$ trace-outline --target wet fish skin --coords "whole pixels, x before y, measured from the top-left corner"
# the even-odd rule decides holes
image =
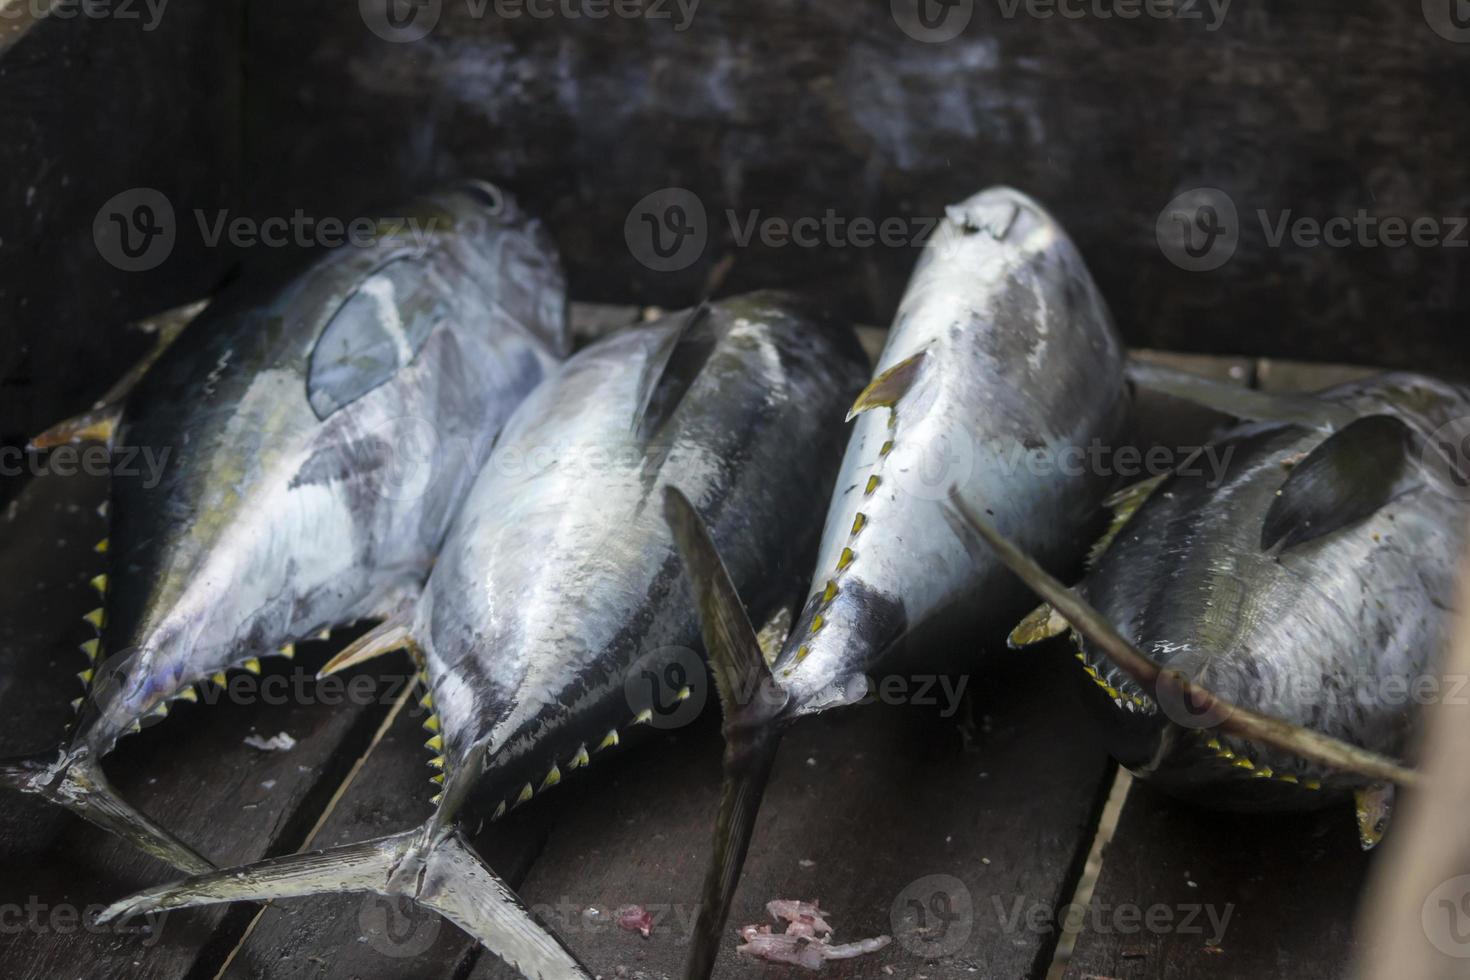
[[[848,414],[856,419],[828,513],[808,600],[769,671],[739,607],[739,590],[721,556],[722,545],[699,526],[698,514],[671,511],[682,555],[700,600],[705,639],[720,685],[726,732],[725,776],[714,846],[684,977],[702,980],[710,975],[763,793],[784,729],[796,719],[860,701],[868,692],[869,676],[911,631],[997,628],[1024,610],[1025,589],[998,559],[976,550],[951,524],[946,499],[952,491],[981,507],[1056,568],[1081,560],[1110,478],[1084,466],[1073,473],[1029,465],[1025,453],[1038,453],[1054,467],[1092,443],[1116,446],[1131,414],[1121,345],[1098,289],[1064,230],[1035,202],[1010,188],[991,188],[952,208],[925,250],[897,314],[875,376]],[[778,690],[780,698],[748,696],[757,684]]]
[[[1403,757],[1413,730],[1415,683],[1433,675],[1433,662],[1445,643],[1464,538],[1465,502],[1428,479],[1354,523],[1292,547],[1261,549],[1261,528],[1292,468],[1327,440],[1328,432],[1272,422],[1248,422],[1220,437],[1216,450],[1231,460],[1219,487],[1205,475],[1172,475],[1149,495],[1078,586],[1078,592],[1161,666],[1181,673],[1231,703],[1395,758]],[[1208,804],[1239,809],[1291,809],[1324,805],[1369,783],[1363,778],[1215,730],[1210,714],[1193,723],[1183,702],[1164,707],[1074,632],[1079,657],[1096,679],[1086,683],[1112,749],[1121,762],[1164,789]],[[1451,421],[1470,417],[1470,390],[1417,375],[1390,374],[1324,391],[1320,399],[1359,417],[1388,415],[1424,439]]]
[[[1036,202],[1009,188],[992,188],[952,208],[919,262],[893,324],[876,376],[922,356],[912,383],[891,407],[882,406],[857,414],[828,514],[808,601],[774,667],[775,678],[792,694],[788,714],[802,715],[859,699],[867,691],[864,676],[908,629],[944,618],[999,627],[1025,606],[1026,591],[997,560],[976,558],[943,518],[944,499],[953,483],[1051,567],[1065,566],[1080,556],[1110,478],[1090,471],[1063,478],[1029,468],[1021,453],[1039,451],[1056,462],[1070,446],[1116,445],[1128,422],[1129,401],[1123,378],[1123,353],[1112,319],[1078,252],[1055,221]]]
[[[169,453],[161,473],[114,479],[100,661],[69,745],[58,758],[38,757],[4,770],[14,787],[40,792],[93,818],[99,797],[113,795],[96,763],[121,736],[159,715],[192,685],[329,628],[394,611],[404,592],[416,593],[489,446],[511,411],[570,348],[564,278],[546,230],[494,186],[467,181],[431,196],[413,207],[412,222],[385,227],[372,246],[331,251],[282,288],[222,296],[161,355],[128,395],[114,443]],[[199,860],[140,815],[129,828],[124,803],[105,825],[181,866],[198,871]],[[381,341],[397,360],[374,363],[367,341]],[[340,347],[322,340],[336,329]]]
[[[675,485],[709,515],[738,580],[750,590],[751,607],[763,616],[790,593],[800,562],[810,558],[814,505],[829,492],[836,466],[835,418],[861,385],[864,360],[846,328],[821,330],[791,311],[787,297],[759,293],[712,305],[709,326],[725,333],[669,421],[647,445],[627,428],[643,375],[677,325],[625,332],[577,355],[556,379],[528,398],[483,472],[426,591],[413,632],[420,640],[443,726],[450,773],[445,798],[453,795],[461,778],[472,779],[494,799],[512,802],[524,785],[540,786],[554,760],[566,765],[583,746],[593,752],[607,731],[626,731],[631,718],[623,685],[637,658],[655,650],[699,647],[698,621],[662,513],[662,487]],[[485,774],[465,773],[465,762],[478,748],[485,761]],[[536,452],[554,446],[556,463],[537,469]]]
[[[411,635],[430,688],[432,748],[445,775],[437,812],[423,828],[377,841],[195,878],[117,902],[102,918],[223,901],[285,897],[355,888],[404,895],[440,911],[528,976],[585,977],[572,955],[536,925],[462,838],[457,825],[470,812],[493,818],[559,784],[563,774],[594,762],[600,752],[648,729],[629,698],[627,681],[647,655],[698,649],[698,617],[663,510],[666,493],[678,490],[706,519],[758,618],[788,600],[813,555],[817,516],[837,474],[840,415],[864,383],[866,361],[850,327],[820,324],[783,294],[757,293],[715,303],[689,327],[685,314],[613,335],[579,353],[519,407],[471,491],[417,606],[388,639]]]

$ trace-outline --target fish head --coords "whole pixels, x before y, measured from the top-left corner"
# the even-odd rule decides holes
[[[444,244],[461,263],[466,274],[464,288],[484,291],[489,301],[536,336],[559,361],[570,355],[572,343],[564,274],[554,242],[545,223],[529,214],[508,191],[483,180],[462,180],[432,194],[425,203],[429,214],[428,227],[445,229]],[[560,288],[548,288],[548,283],[557,284]]]

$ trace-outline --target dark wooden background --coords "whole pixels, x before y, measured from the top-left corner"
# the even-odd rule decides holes
[[[0,53],[0,183],[0,434],[12,442],[95,397],[137,342],[122,324],[202,293],[241,263],[273,260],[267,249],[208,248],[192,212],[350,218],[445,178],[472,174],[506,182],[551,222],[581,300],[685,304],[716,280],[724,291],[783,284],[823,289],[865,322],[886,323],[917,254],[914,248],[736,246],[724,211],[765,217],[928,218],[986,184],[1012,182],[1052,207],[1079,241],[1131,344],[1180,350],[1470,370],[1463,328],[1470,297],[1461,279],[1470,248],[1270,248],[1255,212],[1322,218],[1357,214],[1445,219],[1470,213],[1470,115],[1462,111],[1470,49],[1431,30],[1423,4],[1398,0],[1233,0],[1216,30],[1203,0],[1200,19],[1003,16],[1001,0],[976,0],[966,30],[948,43],[921,43],[900,30],[889,0],[703,0],[682,33],[671,19],[505,19],[472,0],[426,0],[439,19],[423,40],[390,44],[367,29],[358,3],[341,0],[173,0],[151,32],[136,20],[43,20]],[[113,195],[143,185],[165,192],[180,225],[173,255],[155,270],[123,274],[99,258],[90,238],[93,218]],[[1240,245],[1229,263],[1212,272],[1184,272],[1163,255],[1154,236],[1157,216],[1177,194],[1203,185],[1225,190],[1240,212]],[[657,273],[637,262],[624,239],[625,219],[644,195],[672,185],[694,190],[709,214],[707,248],[687,270]],[[1108,13],[1113,0],[1086,0]]]

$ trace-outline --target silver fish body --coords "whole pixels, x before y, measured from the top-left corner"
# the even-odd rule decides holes
[[[678,327],[677,321],[626,331],[578,354],[518,411],[474,489],[427,589],[413,632],[423,650],[448,757],[447,801],[463,780],[480,785],[493,813],[512,805],[651,721],[628,696],[629,675],[642,660],[652,673],[692,666],[688,654],[700,646],[697,614],[661,509],[664,487],[678,487],[708,518],[734,577],[748,590],[751,611],[761,620],[790,595],[815,540],[811,518],[833,486],[841,411],[862,385],[864,361],[849,329],[821,328],[787,308],[778,294],[755,294],[715,304],[708,315],[712,347],[656,433],[641,436],[631,425],[652,372]]]
[[[952,485],[1051,567],[1066,567],[1081,556],[1109,481],[1105,475],[1077,465],[1077,446],[1116,445],[1128,422],[1129,400],[1123,377],[1123,351],[1106,307],[1078,252],[1060,227],[1036,202],[1008,188],[994,188],[950,208],[912,276],[878,365],[877,375],[913,368],[907,387],[857,415],[826,521],[809,599],[773,669],[777,681],[791,693],[790,714],[806,714],[865,695],[865,674],[907,631],[943,618],[995,628],[1024,606],[1025,588],[995,559],[972,552],[943,516]]]
[[[1251,422],[1223,435],[1214,446],[1228,464],[1218,486],[1208,475],[1170,475],[1152,490],[1096,561],[1077,590],[1145,654],[1230,703],[1392,757],[1403,757],[1422,698],[1441,696],[1433,666],[1447,638],[1470,495],[1433,477],[1440,464],[1430,459],[1430,474],[1364,517],[1299,544],[1262,548],[1262,528],[1293,470],[1327,442],[1328,433],[1296,425]],[[1121,763],[1169,791],[1215,805],[1246,809],[1304,808],[1325,804],[1364,784],[1365,779],[1219,730],[1214,710],[1199,711],[1187,698],[1148,693],[1074,631],[1072,635],[1111,748]],[[1359,416],[1396,418],[1420,439],[1418,453],[1433,456],[1432,434],[1470,415],[1470,391],[1424,377],[1397,373],[1333,389],[1320,397]]]
[[[698,656],[700,621],[663,508],[667,495],[692,502],[725,552],[729,574],[746,590],[758,619],[798,589],[815,543],[815,516],[830,493],[839,458],[841,413],[863,384],[866,362],[851,328],[819,324],[780,294],[755,293],[615,334],[578,353],[518,408],[473,487],[415,610],[362,646],[366,656],[404,640],[418,651],[429,690],[431,748],[444,786],[435,814],[424,827],[379,840],[202,876],[132,897],[110,908],[104,918],[151,909],[360,889],[407,896],[450,918],[527,977],[584,978],[589,975],[556,939],[540,929],[462,835],[458,822],[471,811],[492,819],[558,785],[567,774],[657,723],[655,712],[689,703],[692,715],[708,690]],[[644,701],[644,674],[680,678],[665,700]]]
[[[282,289],[219,299],[153,364],[128,397],[114,443],[168,454],[159,478],[118,477],[112,489],[104,603],[93,621],[102,626],[101,655],[70,746],[58,761],[30,769],[33,788],[63,797],[69,770],[91,767],[87,780],[101,780],[94,763],[129,731],[166,713],[170,699],[192,695],[192,685],[283,650],[321,630],[392,612],[404,593],[417,594],[466,492],[504,421],[570,348],[563,274],[545,229],[490,184],[466,183],[426,199],[367,246],[331,251]]]

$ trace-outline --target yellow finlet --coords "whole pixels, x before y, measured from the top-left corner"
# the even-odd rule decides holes
[[[217,685],[221,687],[227,686],[228,680],[226,674],[222,671],[217,671],[211,675],[210,680]]]
[[[1170,474],[1164,473],[1125,487],[1109,497],[1103,504],[1114,512],[1112,521],[1103,535],[1091,548],[1087,560],[1089,565],[1093,564],[1105,553],[1134,514]]]
[[[82,617],[87,622],[100,632],[105,623],[105,613],[103,609],[99,607],[91,611]]]
[[[192,703],[197,703],[199,699],[197,691],[191,686],[180,689],[173,697],[176,699],[188,701]]]
[[[651,708],[645,708],[636,715],[632,721],[632,725],[647,724],[652,722],[652,713]]]
[[[432,733],[436,733],[440,731],[441,727],[439,720],[436,715],[430,714],[422,724],[423,729]]]
[[[526,783],[521,790],[516,799],[513,805],[518,807],[532,799],[534,792],[530,783]]]
[[[329,627],[325,627],[315,634],[313,638],[319,641],[325,641],[330,639],[333,630]]]
[[[160,718],[166,718],[169,712],[169,703],[166,701],[160,703],[147,713],[147,717]]]
[[[869,476],[864,492],[865,496],[871,496],[881,484],[880,478],[876,474]]]
[[[824,604],[830,604],[837,595],[839,591],[835,581],[829,580],[823,593],[821,602]]]
[[[585,744],[581,746],[568,763],[568,770],[574,770],[578,768],[590,765],[590,757]]]
[[[879,374],[861,393],[845,418],[849,422],[860,413],[881,407],[893,408],[910,389],[916,380],[927,352],[922,350]]]
[[[684,701],[689,699],[692,695],[691,687],[685,686],[679,690],[675,696],[677,701]]]
[[[296,651],[294,643],[287,643],[280,647],[278,651],[280,655],[288,659],[294,659]]]
[[[258,658],[251,657],[247,659],[240,665],[242,669],[252,674],[260,674],[262,669],[261,664]]]
[[[1013,649],[1017,649],[1038,643],[1066,633],[1070,628],[1070,624],[1048,604],[1043,603],[1024,618],[1013,630],[1008,637],[1007,644]]]
[[[442,753],[443,749],[443,740],[441,734],[435,734],[423,744],[425,747],[436,754]]]
[[[892,451],[895,444],[891,439],[884,442],[879,451],[880,457],[887,457]]]
[[[442,790],[440,793],[436,793],[429,801],[431,805],[437,806],[442,801],[443,795]]]
[[[840,572],[845,570],[852,563],[855,558],[855,554],[852,549],[844,547],[837,564],[837,570]]]
[[[29,447],[38,450],[50,449],[69,444],[90,441],[110,444],[121,414],[121,407],[117,405],[105,405],[54,425],[32,439]]]
[[[825,619],[821,614],[817,614],[813,619],[810,628],[810,634],[816,634],[825,626]]]
[[[443,786],[445,779],[445,774],[442,772],[438,772],[431,776],[429,782],[436,785]]]
[[[428,766],[442,770],[446,767],[446,758],[442,755],[431,758],[428,762]]]
[[[507,811],[507,804],[502,800],[498,805],[493,813],[491,818],[492,822],[497,821],[503,817]]]
[[[106,554],[108,551],[110,543],[110,539],[106,537],[97,542],[94,548],[94,552],[101,554]]]
[[[609,731],[597,748],[598,751],[617,746],[619,743],[619,735],[615,729],[610,729]]]
[[[549,770],[537,792],[544,792],[560,783],[562,776],[559,767],[555,763]]]
[[[810,653],[810,647],[803,644],[797,651],[794,657],[794,661],[797,663],[801,663]]]
[[[95,638],[82,643],[79,647],[91,662],[95,663],[100,652],[100,640]]]
[[[420,698],[418,703],[420,707],[433,711],[433,700],[431,691],[426,690],[422,697]]]
[[[105,596],[107,592],[108,580],[108,576],[104,573],[93,577],[89,583],[101,596]]]
[[[90,685],[95,674],[94,670],[89,668],[80,672],[76,675],[84,685]]]
[[[851,529],[850,536],[855,536],[859,534],[867,524],[867,516],[863,512],[858,512],[855,518]]]

